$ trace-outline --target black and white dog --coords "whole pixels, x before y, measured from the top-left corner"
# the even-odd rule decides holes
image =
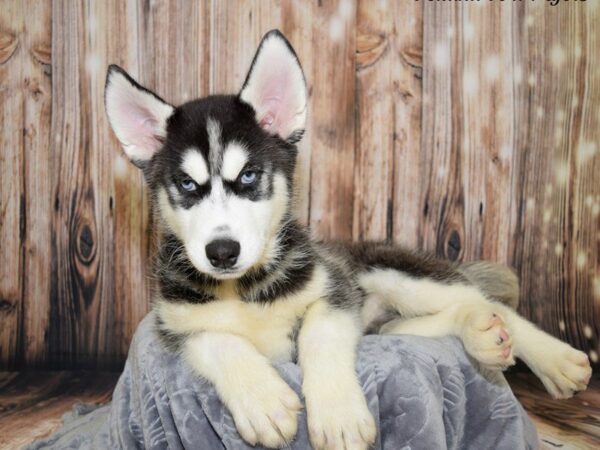
[[[541,379],[551,395],[564,399],[585,388],[592,373],[587,356],[545,333],[517,315],[518,289],[516,277],[506,268],[489,263],[456,264],[434,259],[390,245],[373,243],[329,244],[314,241],[292,213],[293,181],[297,151],[295,144],[302,137],[307,113],[307,88],[298,58],[282,34],[273,30],[263,38],[239,95],[207,97],[174,107],[143,87],[117,66],[109,66],[105,96],[108,119],[128,158],[143,171],[151,193],[160,239],[156,268],[159,290],[155,303],[157,330],[169,348],[181,353],[198,374],[211,381],[234,418],[239,433],[248,443],[280,448],[294,438],[297,428],[296,415],[303,405],[293,390],[282,380],[270,362],[297,359],[303,371],[303,390],[312,445],[320,449],[365,449],[375,440],[376,428],[355,373],[356,346],[364,332],[404,333],[425,336],[459,335],[472,358],[488,369],[502,369],[514,363],[514,356],[522,358]]]

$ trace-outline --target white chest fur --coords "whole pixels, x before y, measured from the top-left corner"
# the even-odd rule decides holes
[[[327,275],[323,267],[316,267],[311,279],[302,290],[267,304],[246,303],[231,291],[225,289],[218,293],[219,299],[205,304],[172,303],[160,300],[157,304],[156,309],[166,328],[175,333],[187,334],[207,331],[231,333],[245,337],[263,354],[273,361],[289,360],[294,351],[293,330],[309,306],[325,296],[327,285]]]

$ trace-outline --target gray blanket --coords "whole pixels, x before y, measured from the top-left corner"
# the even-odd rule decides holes
[[[366,336],[362,341],[359,354],[358,373],[378,428],[377,449],[395,450],[408,449],[503,449],[512,450],[537,448],[537,435],[534,427],[501,375],[487,374],[487,378],[477,371],[466,356],[459,340],[453,338],[431,339],[408,336]],[[49,438],[31,445],[32,449],[56,449],[75,448],[98,449],[138,448],[159,449],[250,449],[238,435],[231,417],[220,401],[211,385],[198,377],[177,357],[163,350],[153,332],[151,313],[140,325],[133,340],[125,369],[115,389],[112,404],[95,409],[79,407],[65,417],[65,427]],[[301,371],[297,365],[288,362],[277,367],[282,376],[296,392],[301,393]],[[292,445],[293,449],[309,449],[305,417],[300,417],[297,437]]]

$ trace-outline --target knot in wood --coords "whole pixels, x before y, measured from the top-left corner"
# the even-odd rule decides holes
[[[93,260],[95,251],[94,244],[95,244],[92,230],[88,224],[84,224],[80,229],[78,235],[78,243],[77,247],[78,251],[78,256],[81,261],[88,264]]]

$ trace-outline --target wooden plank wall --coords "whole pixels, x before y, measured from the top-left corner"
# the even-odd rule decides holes
[[[522,277],[521,312],[545,329],[587,351],[597,362],[600,319],[600,157],[600,8],[597,1],[562,2],[554,7],[543,1],[466,3],[409,0],[229,1],[37,1],[3,0],[0,9],[0,203],[0,368],[120,368],[134,329],[149,307],[152,283],[148,269],[153,250],[152,226],[141,174],[124,160],[104,115],[102,94],[106,66],[114,61],[174,104],[206,94],[238,91],[259,39],[270,28],[279,28],[290,38],[304,66],[311,95],[309,129],[300,149],[298,213],[320,238],[387,239],[459,260],[489,259],[513,265]]]

